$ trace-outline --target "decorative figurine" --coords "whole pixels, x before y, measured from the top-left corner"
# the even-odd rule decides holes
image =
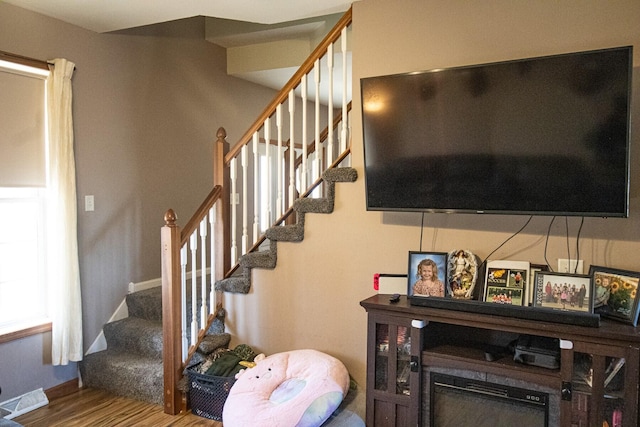
[[[478,260],[477,256],[467,250],[460,249],[449,252],[448,257],[448,275],[447,282],[448,294],[457,299],[473,299],[473,293],[477,278]]]

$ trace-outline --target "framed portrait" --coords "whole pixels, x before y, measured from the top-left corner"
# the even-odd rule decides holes
[[[559,310],[563,310],[580,311],[589,313],[593,313],[593,289],[591,275],[583,275],[542,271],[536,271],[534,279],[534,292],[532,305],[535,307],[549,308]]]
[[[637,327],[639,310],[638,297],[638,285],[640,277],[640,273],[632,271],[615,269],[598,266],[591,266],[589,273],[592,279],[594,287],[594,312],[602,316],[611,318],[625,322]]]
[[[495,260],[487,262],[487,267],[485,277],[485,284],[484,301],[489,302],[502,304],[523,306],[528,304],[527,288],[529,279],[530,263],[525,261]]]
[[[445,283],[447,275],[447,252],[421,252],[409,251],[407,282],[407,295],[413,297],[428,297],[430,296],[443,297],[447,296]]]

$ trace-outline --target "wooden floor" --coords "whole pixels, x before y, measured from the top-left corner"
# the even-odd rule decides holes
[[[115,396],[100,390],[92,389],[83,389],[69,395],[52,400],[48,405],[14,418],[14,420],[26,427],[52,427],[56,426],[65,427],[84,426],[99,427],[129,426],[152,427],[180,427],[199,426],[222,427],[222,423],[211,420],[190,413],[173,416],[164,414],[162,405],[155,405]]]

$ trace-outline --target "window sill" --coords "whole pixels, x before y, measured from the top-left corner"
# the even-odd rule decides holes
[[[27,324],[23,324],[10,328],[0,329],[0,344],[38,334],[52,331],[52,325],[50,321],[40,319],[40,320],[31,322]]]

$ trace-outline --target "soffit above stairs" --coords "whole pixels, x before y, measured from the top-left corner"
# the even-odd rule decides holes
[[[227,53],[227,74],[276,90],[281,89],[343,15],[343,13],[329,15],[269,25],[200,16],[122,30],[111,33],[122,35],[204,39],[225,48]],[[326,62],[322,62],[321,102],[326,105],[328,89],[325,73]],[[334,52],[334,64],[337,70],[341,70],[342,58],[340,52]],[[342,72],[334,72],[334,86],[339,89],[342,85]],[[341,91],[337,89],[335,102],[339,103],[341,99]],[[350,68],[351,56],[349,51],[346,65]],[[352,95],[348,93],[349,100]]]
[[[343,13],[351,6],[351,0],[210,0],[183,0],[179,1],[159,0],[81,0],[3,0],[7,3],[64,21],[71,24],[100,33],[109,32],[198,16],[205,16],[265,24],[274,24],[337,13]]]

